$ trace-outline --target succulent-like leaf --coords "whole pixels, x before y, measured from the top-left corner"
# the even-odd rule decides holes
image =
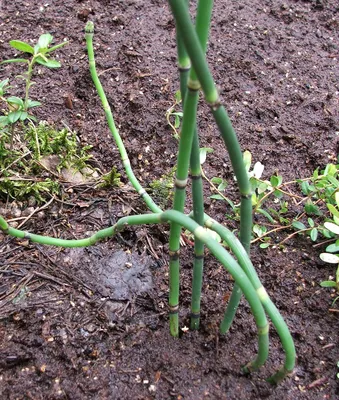
[[[323,260],[325,262],[333,264],[338,264],[339,262],[339,258],[336,254],[328,253],[321,253],[320,256],[321,260]]]
[[[317,228],[313,228],[310,233],[310,236],[312,241],[316,241],[318,236],[318,232]]]
[[[306,229],[306,226],[302,223],[299,221],[293,221],[292,224],[292,226],[298,230],[302,230]]]
[[[331,222],[325,222],[324,225],[325,228],[334,233],[339,235],[339,225],[335,224]]]

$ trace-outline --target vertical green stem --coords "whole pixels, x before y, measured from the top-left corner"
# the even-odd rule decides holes
[[[27,111],[28,109],[29,91],[31,85],[31,81],[33,72],[33,67],[35,60],[34,56],[31,61],[32,62],[28,62],[28,68],[26,81],[25,92],[24,110]]]
[[[241,196],[241,226],[240,239],[246,249],[249,249],[252,219],[251,188],[245,167],[243,162],[242,155],[238,141],[226,111],[220,102],[219,95],[208,67],[204,53],[193,25],[187,8],[183,2],[179,0],[169,0],[170,5],[178,27],[182,36],[187,51],[189,55],[194,69],[201,84],[205,97],[206,102],[209,104],[230,156],[231,161],[237,181]],[[234,304],[228,313],[230,322],[232,320],[240,299],[240,292],[236,286],[236,298]]]
[[[192,186],[193,214],[194,219],[198,224],[203,226],[204,222],[204,206],[203,189],[200,159],[200,150],[198,133],[198,129],[196,125],[193,139],[190,163]],[[192,290],[191,315],[190,328],[193,330],[199,329],[200,320],[201,295],[203,279],[204,257],[204,244],[197,238],[194,239],[194,260],[193,269]],[[208,38],[213,5],[213,0],[200,0],[198,4],[195,28],[203,51],[206,52]]]
[[[198,99],[198,88],[194,86],[188,88],[184,105],[184,111],[177,163],[173,209],[177,211],[183,212],[186,198],[186,189],[188,174],[189,161],[191,150],[195,124],[196,124],[196,114]],[[170,319],[170,329],[171,335],[175,337],[179,335],[179,319],[178,315],[179,309],[179,280],[180,272],[179,255],[180,245],[181,225],[177,223],[171,223],[169,245],[170,263],[169,284],[170,288],[169,297]]]

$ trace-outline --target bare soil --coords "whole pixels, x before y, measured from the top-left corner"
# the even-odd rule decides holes
[[[283,356],[277,335],[272,328],[269,362],[258,372],[246,377],[240,368],[256,354],[256,327],[246,302],[242,302],[231,330],[225,338],[218,335],[218,326],[232,288],[232,280],[212,257],[206,260],[202,305],[202,325],[200,331],[183,333],[179,340],[169,336],[167,305],[168,287],[168,227],[133,228],[112,239],[85,250],[73,251],[41,246],[2,236],[0,249],[0,399],[288,399],[337,399],[339,394],[336,364],[339,360],[338,309],[330,311],[333,298],[330,291],[320,288],[319,283],[335,271],[318,259],[325,246],[314,248],[307,238],[297,235],[280,248],[261,249],[253,244],[252,258],[264,285],[289,325],[296,345],[298,360],[295,372],[276,388],[264,381],[281,363]],[[72,0],[46,2],[1,0],[0,5],[0,59],[12,58],[13,51],[8,44],[10,39],[31,40],[46,32],[53,34],[57,43],[67,38],[71,44],[57,52],[63,67],[57,70],[38,69],[31,97],[44,103],[36,112],[37,117],[61,127],[66,125],[77,132],[82,144],[93,144],[93,166],[107,173],[114,165],[121,173],[124,186],[107,191],[88,186],[66,187],[64,202],[55,201],[41,214],[28,219],[23,229],[37,233],[77,239],[112,224],[121,216],[146,211],[146,207],[129,186],[89,74],[83,31],[87,18],[95,22],[95,44],[97,67],[136,174],[145,187],[173,167],[178,144],[166,122],[165,112],[173,103],[178,84],[174,24],[166,2]],[[254,160],[264,163],[266,178],[276,171],[287,180],[308,177],[315,168],[324,166],[338,155],[339,7],[337,0],[244,0],[240,2],[216,1],[213,17],[208,57],[214,76],[239,138],[243,150],[250,150]],[[225,150],[208,110],[202,105],[199,125],[202,146],[213,147],[204,166],[207,177],[220,176],[232,182],[233,174]],[[188,325],[191,285],[191,249],[188,244],[183,251],[181,278],[181,327]],[[119,257],[125,265],[140,264],[144,268],[130,276],[140,281],[135,287],[127,284],[121,292],[107,272],[119,267]],[[221,222],[230,211],[224,203],[206,200],[206,211]],[[23,72],[18,65],[1,66],[0,79]],[[236,222],[228,221],[231,227],[236,229]]]

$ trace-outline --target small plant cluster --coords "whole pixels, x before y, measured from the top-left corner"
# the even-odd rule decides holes
[[[267,180],[261,179],[265,168],[260,162],[256,162],[251,170],[252,157],[250,152],[245,151],[243,157],[253,191],[252,198],[253,212],[254,216],[259,215],[261,219],[257,219],[252,228],[252,242],[260,242],[260,248],[266,249],[270,246],[282,245],[289,239],[298,234],[308,235],[313,242],[317,242],[322,237],[331,243],[326,248],[326,252],[320,254],[320,258],[325,262],[337,265],[335,280],[324,281],[319,284],[324,287],[332,287],[339,291],[339,164],[328,163],[323,170],[316,169],[311,177],[284,182],[281,175],[273,175]],[[236,204],[223,193],[229,184],[224,178],[216,177],[209,179],[205,177],[211,185],[211,189],[218,193],[210,195],[211,199],[224,201],[231,207],[232,213],[227,213],[227,217],[239,220],[240,216],[240,204]],[[277,243],[274,239],[275,234],[283,231],[288,232],[288,235]],[[206,149],[201,149],[204,156],[201,162],[205,161]],[[209,153],[214,149],[208,149]]]
[[[8,78],[0,82],[0,99],[5,106],[0,117],[0,197],[5,200],[23,200],[32,195],[40,203],[46,200],[45,196],[59,194],[61,189],[60,174],[63,169],[73,172],[80,171],[93,172],[88,163],[91,157],[89,153],[90,146],[80,146],[76,133],[66,128],[59,130],[43,121],[37,122],[36,117],[29,113],[31,109],[42,104],[38,101],[30,99],[30,89],[34,83],[32,79],[35,64],[43,65],[48,68],[57,68],[61,66],[60,62],[50,57],[53,52],[66,44],[65,42],[52,46],[53,36],[47,33],[40,36],[33,48],[29,43],[17,40],[9,41],[11,47],[29,55],[29,58],[16,58],[4,61],[0,64],[11,63],[23,63],[27,65],[27,70],[17,77],[24,79],[25,85],[25,94],[23,98],[6,94],[11,88]],[[120,184],[119,174],[113,170],[103,178],[104,185],[115,184]]]
[[[29,44],[25,42],[17,40],[13,40],[9,42],[11,47],[25,54],[29,54],[31,58],[16,58],[3,61],[1,64],[10,63],[23,63],[27,65],[27,70],[23,73],[24,74],[17,76],[25,81],[25,96],[22,98],[15,96],[6,96],[8,91],[11,87],[8,78],[0,82],[0,100],[5,103],[7,109],[4,110],[4,115],[0,116],[0,128],[10,128],[13,136],[14,124],[19,121],[23,122],[27,120],[36,121],[35,117],[29,113],[30,109],[42,105],[39,101],[29,99],[29,92],[31,87],[34,83],[32,79],[35,64],[43,65],[48,68],[58,68],[61,66],[60,62],[54,59],[50,58],[50,54],[68,43],[66,42],[50,47],[53,40],[53,36],[47,33],[40,36],[37,42],[33,47]]]

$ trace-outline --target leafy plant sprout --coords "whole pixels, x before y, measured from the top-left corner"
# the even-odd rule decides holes
[[[17,50],[31,55],[31,59],[21,58],[16,58],[2,61],[1,64],[12,63],[23,63],[27,64],[27,71],[18,76],[24,79],[25,83],[25,95],[24,99],[16,96],[5,97],[6,92],[10,87],[8,78],[0,82],[0,100],[6,103],[8,109],[5,113],[5,115],[0,116],[0,129],[5,130],[3,129],[10,126],[11,138],[11,150],[13,147],[14,129],[15,125],[18,121],[22,122],[26,120],[32,121],[36,121],[35,117],[27,112],[31,109],[31,108],[42,105],[39,101],[31,100],[29,97],[29,91],[34,82],[32,82],[33,70],[35,64],[39,64],[49,68],[58,68],[61,66],[60,62],[49,57],[50,53],[67,44],[69,42],[64,42],[54,46],[50,47],[54,37],[48,33],[41,35],[34,47],[25,42],[17,40],[13,40],[9,42],[10,46]]]
[[[0,216],[0,229],[7,234],[42,244],[69,247],[80,247],[92,245],[99,240],[111,237],[129,226],[144,224],[169,223],[171,228],[169,243],[170,250],[169,295],[170,333],[176,338],[179,333],[179,286],[180,266],[179,261],[180,239],[182,229],[187,229],[194,237],[195,246],[194,253],[191,316],[191,329],[199,328],[201,287],[203,272],[204,246],[212,253],[235,280],[235,288],[220,329],[222,333],[226,332],[232,321],[242,293],[249,303],[256,323],[258,339],[258,352],[255,358],[247,363],[244,367],[245,372],[255,371],[263,365],[268,358],[269,348],[269,327],[266,312],[278,332],[285,354],[285,362],[269,380],[276,385],[293,370],[295,363],[295,350],[293,340],[287,326],[262,285],[249,258],[249,245],[251,236],[252,214],[252,198],[251,187],[238,141],[225,109],[220,102],[218,93],[204,55],[209,31],[212,1],[199,1],[195,28],[192,22],[186,2],[181,0],[168,0],[176,23],[180,88],[183,101],[183,115],[174,185],[175,189],[172,209],[163,212],[141,185],[133,173],[127,153],[114,123],[113,117],[96,70],[93,47],[94,24],[89,21],[86,26],[86,41],[91,75],[104,109],[109,127],[118,147],[125,170],[130,181],[151,211],[151,213],[121,218],[115,225],[99,231],[89,238],[74,240],[65,240],[28,233],[11,227]],[[196,119],[199,90],[201,89],[215,119],[229,153],[241,196],[240,215],[240,241],[229,231],[204,213],[203,204],[200,153]],[[183,214],[189,169],[192,181],[193,212],[189,215]],[[203,226],[217,232],[221,239],[230,245],[234,258]]]
[[[2,64],[7,63],[22,63],[27,64],[27,70],[21,77],[26,81],[25,93],[25,97],[23,101],[22,107],[24,111],[31,107],[29,100],[29,89],[34,83],[32,81],[33,69],[35,64],[39,64],[49,68],[58,68],[61,66],[60,62],[49,57],[50,53],[51,53],[67,44],[67,41],[61,43],[50,47],[54,37],[50,33],[45,33],[40,36],[34,47],[25,42],[17,40],[13,40],[9,42],[10,46],[17,50],[31,55],[31,59],[17,58],[2,61]],[[34,104],[39,106],[40,104]]]

